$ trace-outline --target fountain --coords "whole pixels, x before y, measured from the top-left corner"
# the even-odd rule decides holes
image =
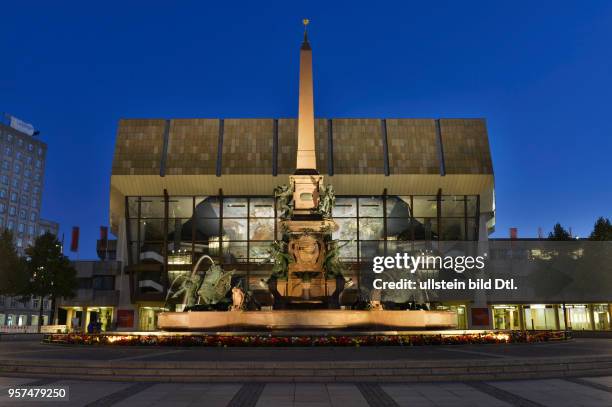
[[[444,311],[404,311],[384,310],[380,302],[371,302],[368,310],[321,309],[325,305],[334,305],[324,287],[327,276],[338,276],[341,265],[339,261],[339,246],[330,238],[338,226],[332,218],[332,210],[335,200],[333,186],[325,185],[316,165],[312,71],[312,51],[305,31],[300,53],[298,140],[296,159],[296,171],[289,178],[289,185],[278,186],[274,191],[280,208],[283,240],[272,244],[273,275],[281,275],[287,278],[287,294],[283,301],[283,309],[243,311],[241,307],[232,307],[232,311],[220,311],[191,312],[168,312],[160,314],[158,321],[159,327],[166,330],[200,330],[207,331],[274,330],[385,329],[402,330],[418,328],[455,328],[457,323],[456,314]],[[187,286],[192,287],[196,270],[203,258],[196,263]],[[245,298],[236,294],[236,298]],[[246,290],[250,287],[247,281]]]

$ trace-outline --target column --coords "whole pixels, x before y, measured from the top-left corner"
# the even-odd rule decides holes
[[[89,321],[88,309],[87,306],[83,306],[82,317],[80,323],[81,321],[81,328],[83,332],[83,333],[87,333],[87,328]]]
[[[554,304],[553,306],[555,318],[555,329],[558,330],[560,329],[560,325],[559,310],[559,306],[558,304]]]
[[[526,329],[525,324],[525,317],[524,312],[523,305],[517,305],[518,309],[519,319],[519,326],[520,330],[524,331]]]
[[[67,311],[66,322],[66,326],[67,326],[69,330],[73,329],[72,324],[72,320],[74,311],[72,308],[68,308]]]

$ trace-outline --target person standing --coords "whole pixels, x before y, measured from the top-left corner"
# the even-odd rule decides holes
[[[71,327],[73,332],[76,332],[79,328],[79,319],[75,314],[71,320]]]

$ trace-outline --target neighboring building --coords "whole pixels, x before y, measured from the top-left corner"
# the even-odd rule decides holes
[[[79,260],[70,262],[76,270],[78,286],[74,298],[61,298],[58,302],[58,311],[54,325],[66,325],[69,330],[86,330],[90,321],[99,321],[103,331],[111,330],[114,326],[115,322],[114,316],[119,297],[120,281],[119,277],[122,269],[121,264],[115,260],[115,255],[116,240],[97,240],[97,249],[99,260]],[[75,316],[78,321],[78,326],[73,325]]]
[[[29,327],[36,327],[38,324],[40,302],[38,298],[34,298],[21,302],[19,298],[0,295],[0,332],[17,330],[21,328],[25,329]],[[50,299],[43,299],[43,325],[49,324],[52,310]]]
[[[47,145],[37,137],[37,132],[29,125],[11,116],[6,115],[0,123],[0,229],[6,228],[13,233],[17,250],[20,255],[24,255],[26,248],[33,243],[37,236],[47,231],[57,235],[59,226],[56,222],[40,219]],[[15,298],[7,297],[0,301],[0,326],[25,326],[38,324],[38,299],[33,299],[24,303]],[[50,307],[45,307],[45,325],[51,314]]]
[[[72,264],[77,272],[78,287],[74,298],[67,299],[63,298],[58,301],[58,314],[56,324],[65,325],[70,329],[85,331],[90,321],[99,321],[103,331],[111,330],[114,326],[114,316],[119,298],[119,291],[116,287],[117,279],[121,272],[121,263],[114,261],[95,260],[97,261],[73,261]],[[79,326],[73,326],[74,316],[79,320]]]
[[[115,239],[105,240],[97,240],[96,250],[98,256],[100,260],[116,260],[116,254],[117,240]]]

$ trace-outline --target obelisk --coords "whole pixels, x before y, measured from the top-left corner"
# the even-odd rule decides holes
[[[309,20],[304,18],[304,37],[300,49],[299,96],[297,157],[296,158],[296,170],[290,181],[294,189],[294,215],[315,217],[319,202],[319,185],[322,179],[316,168],[316,154],[314,124],[313,77],[312,66],[312,49],[308,40],[307,27]]]
[[[304,38],[300,50],[299,100],[298,123],[298,143],[296,168],[316,170],[316,161],[314,125],[313,75],[312,70],[312,49],[308,41],[307,30],[308,20],[304,19]]]

